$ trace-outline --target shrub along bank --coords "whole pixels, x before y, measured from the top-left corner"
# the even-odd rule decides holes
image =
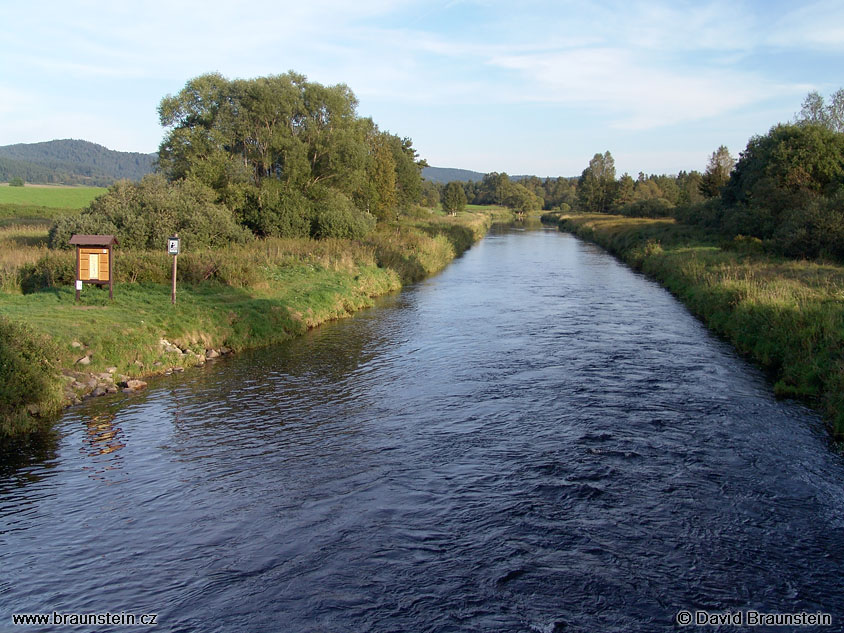
[[[201,363],[222,348],[234,350],[278,343],[319,324],[372,305],[373,299],[437,272],[484,235],[492,222],[490,213],[467,213],[452,217],[432,216],[382,225],[363,240],[334,239],[274,238],[179,255],[179,284],[176,305],[171,305],[169,284],[172,261],[166,253],[143,251],[115,252],[116,289],[113,302],[106,291],[86,285],[79,305],[73,300],[74,253],[49,251],[35,263],[25,265],[20,273],[22,294],[0,293],[0,435],[18,435],[44,425],[60,407],[110,384]]]
[[[760,364],[770,375],[777,396],[801,398],[822,411],[839,439],[844,435],[844,266],[766,256],[758,239],[739,237],[727,243],[701,229],[678,224],[672,219],[648,219],[596,214],[562,215],[559,221],[560,228],[604,247],[630,265],[660,282],[684,303],[714,331],[728,340],[741,352]]]

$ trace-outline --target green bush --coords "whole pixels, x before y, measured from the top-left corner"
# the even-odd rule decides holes
[[[830,257],[844,262],[844,188],[833,197],[814,202],[803,209],[793,209],[785,213],[782,222],[775,235],[774,242],[778,250],[787,256],[805,258]]]
[[[76,280],[75,259],[75,253],[62,251],[60,252],[49,252],[33,264],[24,265],[21,269],[21,290],[25,295],[49,287],[72,286]]]
[[[315,209],[311,227],[311,236],[318,239],[331,238],[361,239],[375,227],[376,221],[375,217],[368,213],[358,210],[347,196],[333,189],[326,188],[315,192],[313,203]]]
[[[732,240],[722,242],[720,246],[723,250],[735,252],[740,254],[751,255],[762,255],[767,251],[765,242],[758,238],[750,236],[745,236],[740,234],[735,236]]]
[[[15,177],[10,180],[8,184],[12,187],[23,187],[25,183],[23,179],[19,177]]]
[[[172,276],[172,257],[162,250],[153,252],[149,251],[124,251],[120,249],[115,252],[114,263],[115,283],[170,283]],[[179,264],[180,272],[182,268],[182,262],[188,255],[180,255]]]
[[[249,231],[239,225],[231,211],[216,202],[216,194],[212,189],[192,180],[167,181],[160,174],[146,176],[140,183],[125,181],[118,182],[105,194],[99,197],[80,215],[60,219],[50,228],[49,243],[51,248],[69,248],[70,237],[75,233],[116,235],[120,246],[125,249],[164,249],[167,236],[179,233],[184,249],[222,246],[245,242],[251,238]]]
[[[311,229],[312,204],[302,193],[275,180],[265,180],[260,187],[249,190],[245,195],[240,213],[243,223],[257,235],[268,237],[308,237]]]
[[[48,414],[58,410],[61,400],[61,393],[57,377],[58,373],[57,362],[58,352],[52,342],[45,336],[36,334],[29,327],[0,316],[0,435],[13,435],[30,430],[36,425],[27,407],[37,407],[39,413]]]
[[[620,209],[620,213],[625,216],[630,217],[661,218],[673,216],[674,204],[663,198],[652,198],[631,203],[624,206]]]
[[[719,198],[715,198],[693,204],[679,206],[674,211],[674,217],[679,221],[685,224],[700,226],[709,229],[720,230],[722,224],[724,213],[724,206]]]

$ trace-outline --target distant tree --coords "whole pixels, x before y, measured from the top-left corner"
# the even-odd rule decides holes
[[[442,199],[443,210],[452,215],[454,215],[464,209],[467,202],[465,191],[459,182],[450,182],[446,187]]]
[[[677,205],[679,202],[681,191],[675,176],[662,175],[654,175],[650,177],[657,185],[662,193],[661,198],[667,201],[672,205]]]
[[[509,183],[502,201],[505,206],[518,213],[527,213],[541,209],[543,203],[541,198],[520,183]]]
[[[633,202],[634,198],[635,182],[629,174],[625,172],[619,180],[617,193],[615,201],[616,208],[620,208]]]
[[[808,93],[802,104],[801,110],[795,117],[795,122],[799,124],[818,125],[836,132],[844,132],[844,89],[839,89],[831,95],[829,103],[825,103],[824,97],[819,92],[815,91]]]
[[[616,192],[615,169],[614,160],[609,151],[602,154],[596,153],[590,161],[588,167],[583,171],[578,183],[578,203],[582,211],[593,212],[608,212],[612,207]]]
[[[479,200],[480,183],[471,180],[463,183],[463,187],[467,198],[467,203],[472,204],[483,204]]]
[[[635,184],[634,201],[653,200],[665,197],[660,187],[652,177],[640,177]]]
[[[703,201],[704,197],[700,190],[700,185],[702,181],[702,176],[699,171],[694,170],[690,172],[681,171],[677,177],[677,185],[680,190],[677,205],[687,205],[696,204]]]
[[[485,175],[480,185],[478,193],[475,202],[482,204],[493,204],[502,205],[505,196],[507,188],[510,183],[510,177],[505,173],[492,172]]]
[[[732,170],[735,164],[735,159],[731,156],[727,147],[722,145],[711,156],[701,180],[700,190],[703,195],[708,198],[714,198],[720,196],[723,187],[727,184]]]
[[[23,187],[24,185],[24,181],[23,179],[19,177],[15,177],[10,180],[8,184],[12,187]]]
[[[389,135],[381,134],[376,134],[372,141],[371,159],[367,169],[367,182],[371,189],[371,201],[369,211],[380,221],[395,219],[398,201],[396,186],[396,165],[393,152],[390,147]]]
[[[574,183],[572,179],[561,177],[557,177],[559,178],[546,180],[545,185],[545,208],[550,209],[561,208],[562,205],[568,205],[569,209],[576,203],[576,191]]]
[[[440,196],[438,186],[433,182],[425,179],[422,183],[422,195],[421,204],[426,207],[434,209],[440,201]]]

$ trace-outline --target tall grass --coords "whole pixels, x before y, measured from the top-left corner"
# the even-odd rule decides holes
[[[22,272],[25,267],[33,264],[45,256],[47,252],[46,240],[49,227],[45,225],[12,225],[4,227],[0,226],[0,293],[17,293],[21,292]]]
[[[820,409],[830,421],[834,434],[844,438],[844,267],[826,263],[779,258],[763,254],[753,240],[739,239],[724,243],[718,237],[699,229],[680,225],[670,219],[647,219],[600,215],[563,216],[560,225],[562,229],[600,244],[634,267],[661,282],[709,326],[769,372],[776,395],[803,399]]]

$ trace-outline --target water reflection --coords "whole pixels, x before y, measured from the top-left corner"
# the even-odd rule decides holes
[[[85,444],[88,449],[88,457],[94,457],[100,455],[108,455],[117,451],[124,447],[122,430],[114,424],[115,413],[95,415],[86,422],[87,430],[87,436]]]
[[[7,439],[0,439],[0,493],[4,490],[6,486],[14,486],[37,482],[50,475],[54,467],[60,435],[55,429],[47,429],[22,438]]]

